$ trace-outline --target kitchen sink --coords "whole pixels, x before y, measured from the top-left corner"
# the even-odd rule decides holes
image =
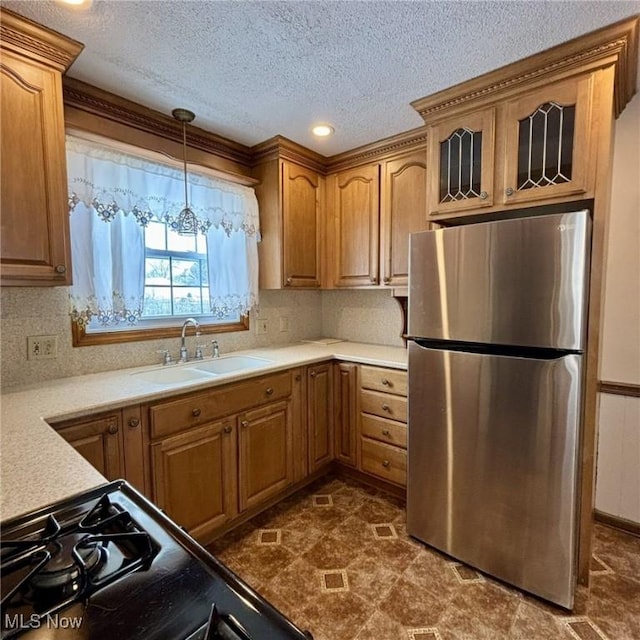
[[[191,369],[194,370],[216,374],[221,374],[230,373],[243,370],[259,368],[274,362],[271,360],[249,356],[223,356],[221,357],[201,362],[191,365]]]
[[[201,371],[190,367],[170,367],[133,373],[131,375],[139,378],[147,382],[160,385],[176,384],[184,382],[191,382],[200,380],[209,379],[217,374],[214,372]]]

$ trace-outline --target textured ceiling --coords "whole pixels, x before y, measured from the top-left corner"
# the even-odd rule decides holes
[[[94,0],[89,10],[77,11],[50,0],[2,0],[2,5],[84,43],[86,47],[69,71],[69,75],[165,113],[178,106],[194,110],[198,126],[251,146],[279,133],[327,156],[422,125],[422,120],[410,106],[411,101],[639,12],[639,1],[446,1],[442,0],[388,1],[266,1]],[[311,125],[329,121],[337,131],[330,139],[318,140],[309,133]]]

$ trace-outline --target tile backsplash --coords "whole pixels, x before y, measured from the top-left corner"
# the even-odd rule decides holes
[[[169,349],[176,354],[179,345],[176,338],[74,348],[72,344],[68,305],[68,287],[4,287],[0,291],[1,369],[1,387],[6,390],[12,387],[58,378],[159,363],[158,350]],[[216,334],[222,353],[271,345],[292,343],[321,336],[336,337],[354,341],[403,346],[401,338],[402,322],[400,308],[388,291],[261,291],[259,317],[268,319],[268,329],[266,335],[257,335],[254,322],[249,331]],[[27,360],[27,336],[57,335],[58,355],[56,359],[35,361]],[[280,331],[280,318],[287,318],[287,331]],[[190,336],[188,346],[192,350],[196,339]]]

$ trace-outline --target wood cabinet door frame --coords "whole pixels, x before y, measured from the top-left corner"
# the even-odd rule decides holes
[[[408,286],[409,246],[409,234],[428,229],[426,192],[427,180],[426,148],[384,162],[381,184],[380,235],[380,264],[381,284],[388,286]]]
[[[440,215],[463,212],[491,207],[494,203],[495,141],[496,113],[495,107],[489,107],[475,112],[453,116],[430,126],[428,130],[428,151],[427,166],[429,167],[427,183],[427,191],[428,211],[430,216]],[[485,193],[486,197],[474,197],[444,203],[440,201],[440,144],[451,136],[459,128],[466,128],[475,132],[482,131],[482,142],[480,183],[481,193]]]
[[[335,430],[335,438],[334,451],[336,460],[353,467],[357,467],[357,444],[358,398],[358,365],[353,363],[337,363],[334,367],[334,376],[335,418],[334,422]]]
[[[321,213],[323,178],[316,172],[286,160],[281,160],[282,200],[283,270],[282,277],[283,287],[297,287],[316,288],[320,286],[321,261],[320,245]],[[305,269],[302,264],[307,257],[312,255],[315,262],[313,269]]]
[[[572,78],[544,86],[520,98],[509,101],[505,106],[505,137],[503,187],[497,201],[508,205],[512,205],[557,197],[585,194],[589,189],[592,159],[591,148],[591,114],[594,85],[592,74],[581,78]],[[531,114],[540,106],[548,102],[555,102],[563,106],[575,104],[574,141],[572,160],[572,176],[570,182],[517,190],[518,165],[519,121]],[[511,195],[507,195],[508,188],[513,191]]]
[[[212,470],[219,474],[221,493],[220,499],[221,509],[219,513],[212,517],[203,516],[201,520],[189,527],[189,533],[197,538],[204,538],[236,516],[237,476],[237,458],[236,429],[234,419],[226,419],[217,422],[195,428],[177,435],[173,435],[151,444],[151,449],[153,476],[152,480],[154,500],[159,507],[166,510],[169,516],[176,519],[179,525],[188,526],[188,523],[181,522],[172,510],[170,498],[170,473],[169,465],[172,455],[177,455],[197,446],[218,441],[220,445],[220,465],[216,468],[215,461],[211,459]],[[181,500],[188,500],[190,496],[182,496]],[[195,510],[200,506],[205,509],[207,505],[196,505]]]
[[[334,186],[334,241],[335,287],[351,287],[374,286],[378,284],[379,256],[379,177],[380,167],[378,163],[343,171],[337,174],[332,182]],[[360,273],[352,273],[346,264],[345,255],[353,256],[364,255],[367,267]],[[359,187],[366,189],[366,202],[357,202],[358,193],[348,192]]]
[[[284,489],[293,482],[293,465],[292,410],[290,401],[282,401],[273,403],[260,408],[245,412],[238,416],[238,437],[239,459],[238,471],[239,483],[239,511],[244,511],[263,502]],[[281,476],[277,478],[270,484],[258,490],[253,490],[251,486],[251,476],[257,471],[252,466],[253,454],[258,452],[252,451],[252,434],[261,424],[278,416],[282,419],[284,431],[284,470]],[[256,461],[262,456],[265,460],[271,453],[264,448],[255,458]]]
[[[307,414],[309,434],[308,439],[308,456],[309,474],[332,461],[334,454],[334,401],[333,366],[332,362],[309,366],[307,370]],[[324,439],[324,446],[319,452],[318,441]]]

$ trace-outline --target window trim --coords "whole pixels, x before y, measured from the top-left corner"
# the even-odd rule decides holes
[[[72,336],[72,346],[77,347],[114,344],[168,338],[177,338],[181,336],[182,326],[146,328],[94,333],[87,333],[84,328],[71,320]],[[239,321],[219,324],[200,324],[201,334],[214,334],[250,330],[249,315],[241,317]]]

